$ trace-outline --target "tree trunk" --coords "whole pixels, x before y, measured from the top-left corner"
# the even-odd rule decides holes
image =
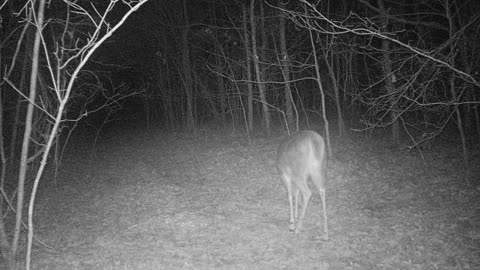
[[[382,49],[383,59],[382,63],[385,80],[385,87],[391,98],[390,101],[390,116],[392,123],[392,140],[394,144],[400,144],[399,126],[399,122],[397,118],[398,117],[396,101],[394,97],[395,88],[394,87],[392,75],[392,64],[390,48],[390,41],[386,39],[382,39]],[[383,0],[378,0],[378,3],[381,14],[381,22],[382,32],[387,32],[388,22],[387,11],[385,10]]]
[[[245,52],[246,74],[247,87],[248,91],[247,98],[247,108],[248,112],[247,115],[248,127],[250,131],[253,131],[253,91],[251,67],[250,54],[251,56],[250,47],[250,40],[247,27],[247,9],[245,5],[242,6],[243,9],[242,20],[243,24],[244,36],[245,45],[244,43]]]
[[[322,115],[325,127],[325,137],[327,146],[328,154],[331,158],[332,154],[331,144],[330,140],[329,125],[328,119],[326,114],[326,110],[325,93],[323,87],[319,69],[318,56],[316,50],[315,43],[312,30],[308,28],[309,34],[310,42],[312,50],[312,53],[314,61],[316,80],[320,94],[321,99],[322,111]]]
[[[465,135],[461,112],[458,104],[455,104],[454,107],[455,115],[456,113],[457,127],[459,132],[460,138],[462,144],[463,160],[465,167],[469,169],[468,162],[468,152]],[[456,27],[453,16],[452,16],[450,8],[451,8],[451,1],[445,0],[445,6],[446,16],[448,20],[449,24],[449,35],[450,39],[454,39],[454,36],[456,32]],[[452,100],[456,103],[461,103],[460,97],[457,95],[456,90],[455,76],[452,74],[449,80],[450,86],[450,91],[452,96]],[[450,57],[449,61],[452,67],[455,67],[455,60],[457,53],[453,52],[458,49],[454,46],[456,45],[451,45],[452,54]]]
[[[286,124],[289,129],[293,121],[293,109],[292,111],[293,98],[291,93],[290,80],[290,59],[287,50],[286,46],[285,27],[285,14],[280,10],[279,19],[280,41],[281,57],[282,73],[284,80],[285,103],[286,117],[287,122]],[[281,9],[285,9],[285,4],[282,0],[280,4],[281,5]],[[298,126],[298,120],[297,123]]]
[[[339,135],[341,139],[344,135],[345,131],[345,127],[343,119],[339,90],[338,85],[338,81],[331,62],[329,62],[328,55],[329,54],[325,53],[324,56],[325,63],[327,67],[330,77],[332,81],[332,85],[335,98],[335,103],[337,111],[337,120]],[[334,56],[331,53],[332,57]]]
[[[257,47],[256,34],[256,30],[254,12],[254,8],[255,0],[251,0],[250,7],[250,15],[251,35],[252,45],[253,59],[256,77],[256,81],[258,86],[260,98],[261,103],[264,117],[265,125],[267,136],[271,136],[270,118],[270,114],[268,109],[266,97],[265,92],[265,85],[263,84],[263,80],[260,69],[259,59]]]
[[[226,100],[226,94],[224,82],[222,76],[217,76],[217,83],[220,109],[219,110],[220,116],[222,123],[224,127],[226,123],[225,110],[226,112],[226,103],[225,98]],[[219,69],[223,71],[224,69],[224,65],[222,62],[220,55],[220,51],[217,46],[215,47],[216,51],[216,64]]]
[[[183,9],[184,27],[182,30],[182,62],[184,74],[184,84],[187,101],[186,108],[186,115],[187,127],[189,131],[195,132],[195,126],[193,114],[193,101],[192,78],[190,62],[189,51],[188,35],[190,26],[189,23],[189,19],[187,7],[187,0],[183,0]]]

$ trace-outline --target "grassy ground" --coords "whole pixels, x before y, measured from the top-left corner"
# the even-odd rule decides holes
[[[33,255],[34,269],[480,269],[480,192],[466,184],[456,150],[437,147],[425,154],[425,162],[416,154],[386,147],[377,141],[355,139],[333,142],[335,157],[328,163],[327,204],[331,241],[320,241],[321,208],[320,199],[316,190],[308,208],[302,232],[296,236],[288,231],[288,206],[286,192],[273,164],[276,148],[281,138],[254,138],[249,145],[241,135],[200,132],[196,137],[179,134],[158,133],[154,136],[138,132],[119,130],[106,133],[95,144],[89,139],[74,139],[68,149],[56,180],[46,173],[36,206],[36,235],[48,248],[36,242]]]

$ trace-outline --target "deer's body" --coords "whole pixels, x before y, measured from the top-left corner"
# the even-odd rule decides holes
[[[297,234],[301,229],[306,210],[312,193],[307,183],[308,178],[312,181],[320,193],[323,210],[323,226],[324,238],[328,240],[327,216],[326,211],[325,188],[326,148],[324,140],[318,133],[308,130],[304,130],[296,133],[282,143],[278,148],[276,165],[287,190],[290,209],[290,230]],[[302,196],[302,206],[299,219],[298,216],[298,197],[300,192]],[[295,194],[295,212],[293,204],[293,194]],[[297,224],[295,226],[295,220],[297,220]]]

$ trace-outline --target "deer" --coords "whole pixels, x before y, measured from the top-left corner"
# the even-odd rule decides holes
[[[322,239],[328,240],[329,236],[327,224],[325,179],[326,181],[326,146],[323,137],[314,131],[308,130],[304,130],[296,133],[282,142],[279,146],[277,152],[276,166],[286,187],[290,210],[290,222],[289,229],[297,235],[301,229],[305,215],[312,193],[306,180],[310,179],[319,191],[323,209],[323,234]],[[302,197],[300,217],[298,219],[298,205],[300,192]],[[293,207],[293,194],[295,194],[295,211]]]

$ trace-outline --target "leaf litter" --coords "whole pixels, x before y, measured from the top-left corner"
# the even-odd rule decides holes
[[[39,195],[35,219],[35,235],[54,249],[36,245],[33,254],[34,269],[480,269],[480,203],[478,191],[466,185],[459,176],[459,160],[452,160],[451,153],[431,155],[435,160],[425,168],[421,159],[415,155],[359,146],[352,143],[344,146],[338,141],[335,158],[328,162],[327,207],[331,234],[329,242],[320,241],[321,208],[319,195],[315,192],[308,208],[302,233],[295,235],[288,231],[288,204],[285,190],[273,164],[280,137],[269,140],[253,140],[251,144],[240,143],[245,139],[229,135],[219,135],[199,139],[162,134],[155,138],[141,134],[130,134],[123,137],[100,140],[97,145],[79,143],[70,147],[55,183],[45,183]]]

